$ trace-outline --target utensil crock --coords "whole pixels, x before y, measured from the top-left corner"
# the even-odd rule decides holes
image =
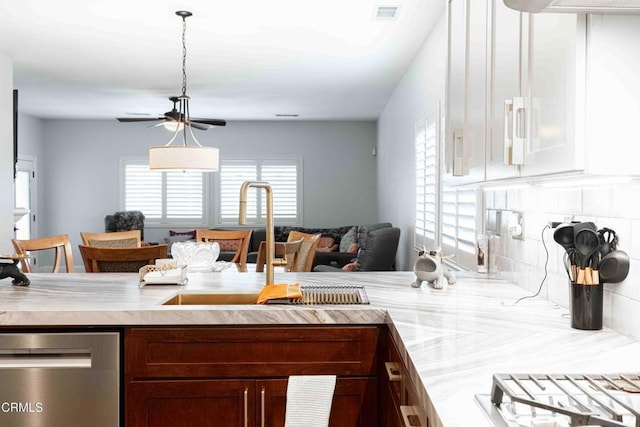
[[[575,329],[588,330],[598,330],[602,329],[603,317],[603,284],[588,285],[578,284],[571,281],[571,327]]]

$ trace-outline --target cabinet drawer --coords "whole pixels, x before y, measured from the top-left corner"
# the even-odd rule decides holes
[[[125,333],[125,373],[128,380],[139,378],[243,378],[247,377],[328,374],[343,376],[376,376],[376,351],[379,332],[377,327],[333,327],[275,327],[235,328],[231,327],[153,328],[130,328]]]

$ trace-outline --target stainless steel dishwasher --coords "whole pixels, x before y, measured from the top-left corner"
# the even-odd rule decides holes
[[[119,332],[74,333],[0,333],[0,427],[69,427],[80,426],[103,427],[118,427],[120,422],[120,353]]]

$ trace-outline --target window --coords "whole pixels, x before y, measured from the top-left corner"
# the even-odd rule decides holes
[[[443,252],[455,255],[454,262],[470,268],[476,265],[475,254],[477,203],[478,192],[476,189],[444,188],[442,192],[442,244]]]
[[[414,243],[415,249],[419,251],[424,248],[431,250],[436,250],[436,235],[437,225],[436,221],[438,202],[437,186],[438,178],[437,146],[440,136],[440,117],[439,110],[435,109],[425,119],[418,122],[415,129],[416,189],[415,199],[416,203],[416,214]]]
[[[270,183],[273,191],[274,221],[279,224],[294,225],[300,225],[302,216],[301,211],[301,162],[297,160],[280,160],[276,161],[268,160],[249,160],[247,161],[221,161],[219,177],[219,193],[218,213],[215,220],[218,225],[237,225],[238,221],[239,200],[240,186],[245,181],[251,180],[266,181]],[[248,193],[247,208],[247,224],[264,224],[266,216],[266,195],[263,190],[250,188]]]
[[[160,225],[207,225],[207,220],[208,195],[206,173],[189,171],[183,172],[178,171],[164,172],[149,170],[147,160],[127,159],[123,161],[124,177],[124,210],[140,210],[145,216],[145,224]]]

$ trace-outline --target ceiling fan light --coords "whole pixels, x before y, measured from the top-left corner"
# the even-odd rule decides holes
[[[219,149],[214,147],[171,145],[151,147],[149,150],[149,168],[152,170],[177,171],[188,171],[215,172],[219,170]]]
[[[176,126],[178,132],[183,130],[184,126],[184,122],[174,121],[166,121],[163,123],[163,127],[168,130],[172,132],[176,132]]]

